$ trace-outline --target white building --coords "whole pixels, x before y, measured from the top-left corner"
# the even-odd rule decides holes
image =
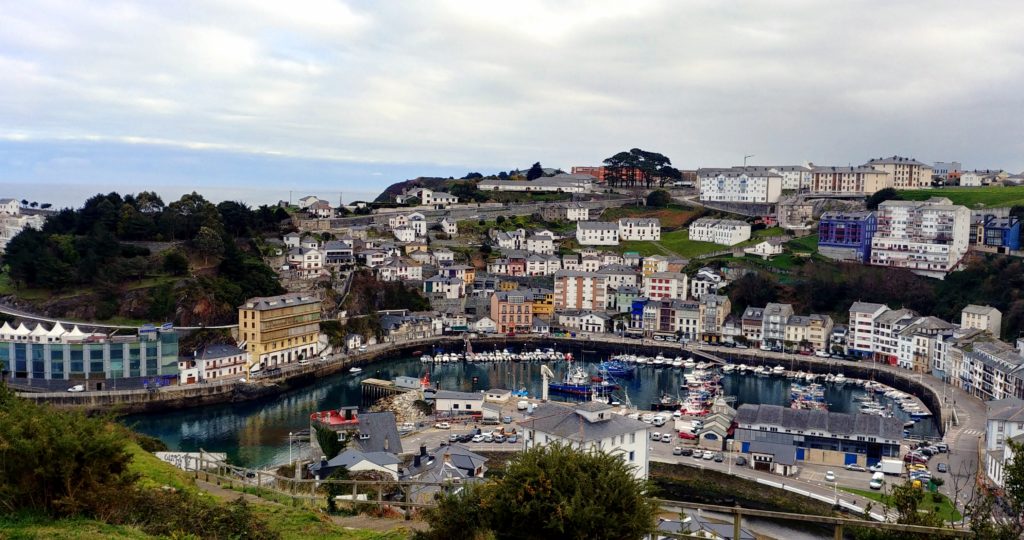
[[[392,232],[396,240],[400,242],[414,242],[417,237],[416,231],[412,227],[406,226],[394,228],[393,227]]]
[[[700,269],[697,273],[690,281],[690,294],[692,298],[700,298],[707,293],[716,293],[728,284],[727,280],[712,269],[706,267]]]
[[[588,193],[592,191],[595,178],[587,174],[564,174],[551,177],[541,177],[532,181],[512,180],[497,180],[487,179],[478,183],[477,188],[482,191],[503,191],[536,192]]]
[[[873,352],[874,334],[873,330],[875,320],[882,314],[890,309],[886,306],[881,304],[862,302],[854,302],[849,311],[848,337],[847,341],[849,352],[863,356],[870,356]]]
[[[705,218],[701,218],[692,222],[689,227],[689,240],[708,242],[724,245],[732,246],[750,239],[751,235],[751,225],[740,220]]]
[[[652,300],[667,299],[686,299],[688,291],[688,275],[678,272],[657,272],[643,277],[643,295]]]
[[[942,279],[949,272],[955,270],[967,252],[970,238],[971,212],[967,207],[952,204],[949,199],[934,197],[926,201],[885,201],[879,205],[877,213],[877,231],[872,240],[871,265],[906,268],[920,275]]]
[[[305,196],[298,200],[300,209],[306,209],[313,204],[320,200],[319,198],[311,195],[312,196]]]
[[[576,203],[572,204],[566,205],[565,212],[567,221],[585,221],[589,220],[589,208]]]
[[[433,250],[432,254],[435,261],[438,265],[442,265],[454,262],[454,252],[446,248],[439,248],[434,250]]]
[[[839,195],[869,196],[880,190],[893,187],[893,180],[887,172],[866,166],[851,167],[819,166],[812,169],[811,193]]]
[[[622,218],[618,220],[619,239],[623,241],[659,241],[661,237],[661,231],[660,220],[656,218]]]
[[[485,316],[470,324],[470,328],[473,332],[482,333],[495,333],[497,330],[497,326],[494,320],[486,316]]]
[[[387,262],[375,267],[379,280],[384,281],[404,281],[413,280],[418,281],[423,279],[422,272],[422,266],[415,262],[403,259],[399,257],[393,257]]]
[[[550,403],[540,405],[529,419],[519,422],[524,431],[525,449],[556,443],[567,444],[582,450],[601,450],[621,457],[623,461],[633,466],[637,478],[644,479],[648,478],[648,424],[614,413],[609,405],[596,402],[585,402],[572,406]]]
[[[191,384],[206,381],[212,381],[245,377],[247,373],[247,366],[249,362],[249,353],[232,345],[209,345],[195,352],[193,358],[184,358],[179,361],[179,376],[180,384]]]
[[[777,203],[782,194],[782,175],[765,171],[747,170],[742,167],[735,167],[730,169],[702,169],[698,171],[699,183],[699,197],[701,201],[714,202],[753,203]]]
[[[744,253],[756,256],[759,256],[765,259],[782,254],[784,249],[782,240],[776,238],[772,238],[760,242],[753,246],[743,249]]]
[[[810,167],[801,165],[789,165],[785,166],[747,166],[747,170],[753,171],[774,173],[782,176],[782,190],[804,190],[809,188],[811,182],[812,170]]]
[[[979,329],[987,331],[997,338],[1000,338],[1001,328],[1001,312],[996,308],[989,306],[968,305],[961,311],[961,327]]]
[[[465,285],[462,279],[437,275],[423,281],[423,291],[429,295],[434,294],[440,295],[447,299],[457,299],[465,295]]]
[[[0,213],[0,254],[4,251],[8,243],[25,229],[30,228],[41,230],[46,218],[41,215],[24,215]]]
[[[439,415],[458,416],[479,413],[483,411],[484,393],[474,393],[439,390],[434,396],[435,412]]]
[[[558,323],[565,328],[572,329],[584,332],[597,333],[603,333],[607,331],[611,317],[604,313],[584,311],[570,311],[558,314]]]
[[[607,277],[607,287],[610,289],[618,289],[624,286],[630,286],[635,287],[639,285],[638,280],[638,274],[634,268],[619,264],[613,264],[600,267],[596,272]]]
[[[526,275],[531,276],[542,276],[553,275],[561,269],[561,259],[554,255],[545,255],[533,254],[526,258]]]
[[[605,222],[577,222],[576,236],[577,242],[581,245],[618,245],[619,241],[619,228],[617,224]]]
[[[537,234],[526,237],[526,250],[532,253],[544,255],[553,255],[555,251],[554,237],[549,234]]]
[[[1006,441],[1011,439],[1019,443],[1024,443],[1024,400],[1017,398],[1006,398],[987,403],[986,450],[986,472],[996,485],[1003,486],[1003,470],[1005,461],[1008,457],[1006,450],[1007,446]]]
[[[308,272],[316,272],[323,268],[323,253],[319,250],[306,247],[299,247],[293,249],[288,252],[287,261],[294,269],[302,270]]]
[[[415,232],[417,237],[421,237],[426,236],[427,230],[428,228],[426,219],[423,214],[417,212],[409,215],[408,218],[408,226],[412,228]]]
[[[16,216],[20,214],[20,202],[11,198],[0,198],[0,214],[5,214],[11,216]]]
[[[458,233],[458,229],[457,222],[451,218],[445,216],[439,223],[441,227],[442,231],[450,237],[455,237]]]

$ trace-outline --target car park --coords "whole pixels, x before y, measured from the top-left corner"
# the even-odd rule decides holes
[[[936,468],[938,473],[947,473],[948,471],[948,467],[946,463],[939,463]]]
[[[834,482],[836,481],[836,477],[834,472],[830,470],[827,470],[825,474],[825,481],[830,482]]]
[[[867,469],[859,465],[855,464],[849,464],[845,465],[845,470],[863,472],[867,471]]]
[[[681,447],[677,446],[673,448],[673,455],[679,456],[683,455],[683,450]]]

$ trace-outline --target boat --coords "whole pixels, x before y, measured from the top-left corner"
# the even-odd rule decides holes
[[[779,376],[781,376],[785,374],[785,369],[782,365],[778,365],[773,368],[772,369],[772,375]]]
[[[600,382],[594,382],[580,366],[569,367],[569,369],[561,382],[550,382],[548,385],[549,391],[556,393],[584,396],[590,396],[595,393],[602,395],[607,394],[619,388],[618,385],[602,379]]]
[[[651,411],[673,411],[681,409],[682,404],[679,399],[673,397],[666,393],[663,393],[659,401],[653,402],[651,405]]]
[[[598,371],[603,375],[609,377],[632,377],[635,373],[635,367],[618,360],[613,359],[608,361],[602,362],[598,365]]]
[[[693,369],[696,365],[696,364],[692,358],[688,359],[683,362],[683,367],[686,369]]]
[[[734,364],[726,364],[722,366],[722,371],[725,373],[729,373],[733,372],[736,368],[737,366]]]
[[[354,373],[352,374],[360,373],[362,370],[362,368],[358,367],[352,367],[351,369],[350,367],[349,373]]]
[[[419,358],[421,362],[426,363],[432,362],[433,358],[429,355],[423,355]]]
[[[834,380],[833,382],[837,384],[843,384],[847,382],[847,379],[844,374],[840,373],[839,373],[835,375]]]

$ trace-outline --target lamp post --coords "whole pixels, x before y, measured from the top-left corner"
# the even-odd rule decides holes
[[[744,168],[746,168],[747,164],[747,159],[751,157],[756,157],[753,155],[745,155],[743,159],[744,161]]]
[[[293,432],[289,432],[288,436],[289,438],[289,465],[292,465],[294,462],[292,456],[292,448]]]

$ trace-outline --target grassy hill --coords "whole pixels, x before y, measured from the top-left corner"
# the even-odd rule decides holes
[[[971,208],[1024,206],[1024,186],[1005,187],[999,186],[969,188],[961,187],[919,190],[905,190],[897,192],[903,200],[925,200],[931,197],[947,197],[955,204],[967,206]]]

